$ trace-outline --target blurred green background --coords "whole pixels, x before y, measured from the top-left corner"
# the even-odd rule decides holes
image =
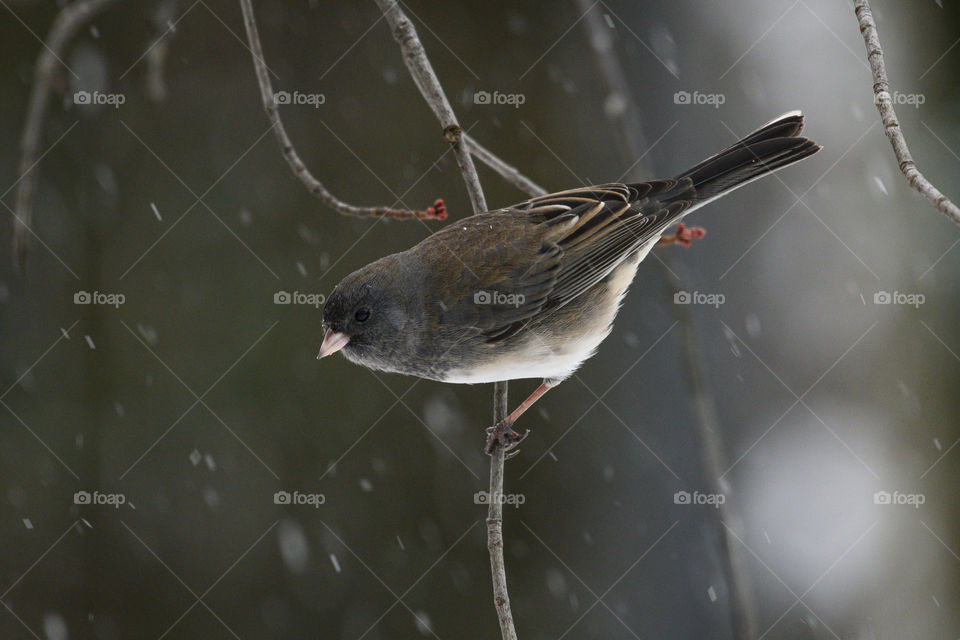
[[[0,461],[0,638],[497,638],[485,537],[486,508],[473,499],[488,483],[483,428],[490,424],[491,388],[448,385],[371,373],[337,357],[317,363],[321,312],[310,305],[274,305],[277,291],[325,294],[345,275],[375,258],[413,245],[439,225],[344,218],[314,200],[286,167],[261,106],[238,4],[228,1],[117,2],[80,33],[59,67],[43,140],[27,273],[13,269],[10,210],[0,228]],[[643,119],[645,160],[660,177],[679,172],[786,110],[803,109],[809,136],[826,146],[816,157],[714,203],[690,220],[709,231],[691,250],[660,249],[687,292],[724,295],[722,306],[691,305],[697,351],[716,402],[726,461],[721,485],[738,509],[730,521],[757,609],[758,638],[952,638],[960,635],[958,387],[960,230],[932,210],[902,179],[877,117],[857,22],[848,3],[817,0],[694,2],[598,2],[632,92],[611,97],[597,69],[577,3],[417,2],[406,5],[464,129],[546,188],[559,189],[619,179],[636,161],[607,117],[631,100]],[[522,505],[505,509],[506,567],[520,638],[730,638],[730,601],[713,507],[675,501],[676,492],[707,492],[674,298],[663,265],[651,258],[642,267],[610,338],[580,372],[523,419],[533,433],[507,469],[506,492],[524,495]],[[324,95],[323,105],[284,105],[280,113],[306,164],[334,193],[351,203],[424,207],[443,196],[454,220],[470,211],[462,181],[437,123],[416,90],[374,2],[256,1],[255,7],[275,90]],[[878,0],[874,5],[905,132],[923,171],[948,194],[960,198],[960,46],[956,4]],[[2,201],[13,208],[21,137],[36,56],[60,3],[7,0],[0,9]],[[498,208],[524,195],[481,166],[488,203]],[[120,107],[74,104],[76,90],[124,96]],[[77,292],[124,295],[122,306],[74,304]],[[523,95],[522,106],[475,103],[479,91]],[[275,503],[282,492],[324,496],[322,505]],[[683,93],[724,96],[720,107],[674,100]],[[537,382],[512,383],[512,405]],[[99,500],[119,493],[124,504],[85,504]]]

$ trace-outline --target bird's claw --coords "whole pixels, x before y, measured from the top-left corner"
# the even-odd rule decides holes
[[[486,429],[488,436],[485,448],[485,452],[492,456],[498,446],[502,447],[506,454],[505,459],[510,459],[520,452],[515,448],[530,434],[529,428],[522,434],[513,430],[511,425],[504,421],[500,421],[495,425]]]

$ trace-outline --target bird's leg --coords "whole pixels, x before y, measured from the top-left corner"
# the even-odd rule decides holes
[[[690,247],[693,240],[701,238],[706,234],[705,229],[698,227],[688,227],[682,222],[678,224],[674,233],[670,235],[665,235],[660,238],[655,246],[657,247],[675,244],[685,247]]]
[[[492,455],[498,445],[503,447],[506,452],[510,452],[530,434],[528,429],[522,434],[513,430],[513,426],[517,419],[532,406],[554,385],[545,381],[512,412],[503,420],[486,430],[488,436],[485,449],[486,453]]]

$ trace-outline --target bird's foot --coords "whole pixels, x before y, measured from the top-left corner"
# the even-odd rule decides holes
[[[662,236],[656,246],[664,246],[673,244],[677,244],[683,247],[690,247],[693,240],[701,238],[705,236],[706,232],[702,227],[688,227],[683,223],[679,223],[676,228],[674,234]]]
[[[512,424],[505,421],[500,421],[495,425],[486,429],[488,435],[485,450],[488,455],[492,455],[498,446],[502,447],[506,455],[506,459],[513,458],[519,451],[515,449],[530,433],[529,429],[522,434],[517,432],[512,429]]]

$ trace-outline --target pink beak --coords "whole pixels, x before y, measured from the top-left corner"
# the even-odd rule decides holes
[[[337,332],[327,329],[325,333],[323,341],[318,354],[317,359],[321,359],[334,353],[340,350],[348,344],[350,340],[350,336],[341,332]]]

